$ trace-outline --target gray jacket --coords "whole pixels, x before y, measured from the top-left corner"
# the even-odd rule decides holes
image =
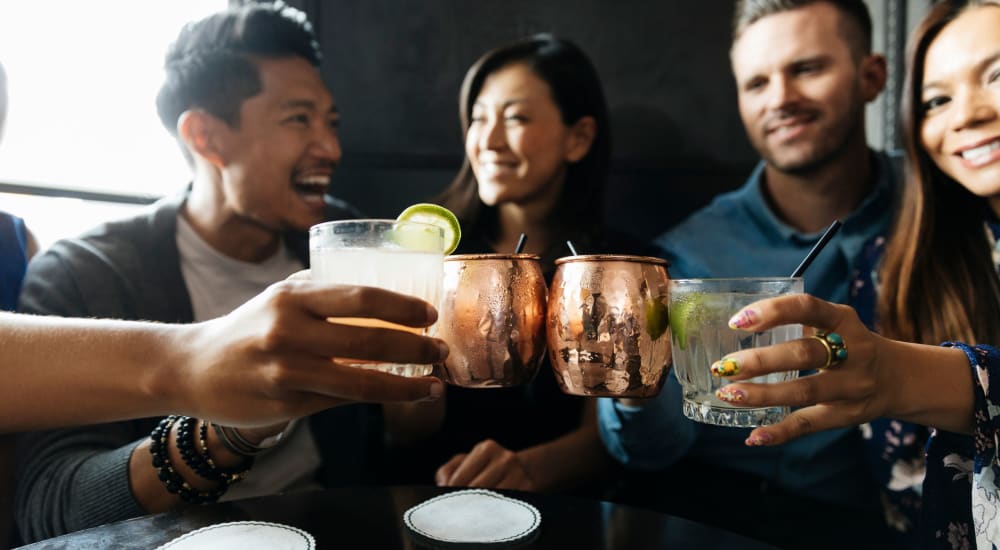
[[[187,196],[185,192],[158,202],[132,218],[103,224],[80,237],[59,241],[29,264],[18,308],[25,313],[79,317],[96,317],[180,323],[193,322],[192,304],[181,273],[175,237],[178,211]],[[149,434],[159,419],[142,419],[86,427],[25,434],[18,444],[18,485],[16,499],[16,519],[25,543],[145,514],[131,494],[127,467],[131,453]],[[358,484],[371,481],[372,465],[378,462],[381,438],[381,412],[375,405],[353,405],[328,410],[309,417],[310,427],[324,460],[318,481],[326,486]],[[308,266],[307,234],[299,232],[288,233],[285,242]],[[327,219],[357,218],[358,212],[340,201],[328,201]],[[95,376],[100,376],[100,365],[93,365]]]

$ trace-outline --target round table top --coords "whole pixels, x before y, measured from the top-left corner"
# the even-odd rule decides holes
[[[173,511],[117,522],[69,534],[22,547],[30,550],[73,548],[151,549],[196,529],[223,522],[252,520],[285,524],[307,531],[314,536],[317,549],[355,548],[396,549],[422,548],[401,519],[407,509],[428,499],[456,489],[418,486],[341,488],[264,497],[200,506],[191,506]],[[718,528],[647,510],[603,501],[514,491],[496,491],[536,506],[541,514],[541,527],[536,535],[516,548],[587,549],[738,548],[742,550],[769,549],[773,547]]]

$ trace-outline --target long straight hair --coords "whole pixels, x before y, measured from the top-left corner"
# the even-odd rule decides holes
[[[1000,343],[1000,286],[984,224],[990,212],[987,200],[972,193],[937,167],[921,144],[920,133],[925,114],[921,94],[927,49],[942,29],[970,6],[999,5],[994,0],[967,3],[943,2],[935,5],[915,29],[907,50],[907,76],[904,84],[902,117],[906,152],[906,181],[901,208],[887,247],[880,273],[881,289],[878,307],[881,332],[890,338],[926,343],[960,340],[968,342]]]
[[[571,42],[548,34],[540,34],[489,51],[479,58],[466,73],[461,89],[459,107],[463,136],[468,134],[473,106],[487,77],[498,70],[515,63],[523,63],[548,85],[563,122],[568,127],[587,115],[593,117],[596,124],[596,134],[589,150],[582,159],[568,166],[562,191],[554,211],[549,215],[556,233],[571,234],[582,240],[595,239],[603,229],[602,202],[609,171],[611,144],[606,101],[600,79],[592,63],[580,48]],[[467,157],[453,183],[435,200],[454,212],[471,235],[479,235],[489,241],[497,237],[499,230],[496,208],[487,206],[479,200],[477,182]]]

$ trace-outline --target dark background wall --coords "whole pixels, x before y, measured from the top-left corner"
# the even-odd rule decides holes
[[[740,124],[728,58],[730,1],[596,0],[301,0],[291,3],[305,10],[315,25],[324,53],[323,75],[333,90],[342,114],[343,165],[336,176],[334,194],[354,203],[371,216],[394,216],[406,205],[433,197],[451,181],[464,155],[458,116],[458,91],[466,69],[484,52],[497,45],[537,32],[549,31],[575,41],[591,56],[604,82],[611,113],[614,148],[612,176],[604,207],[611,225],[641,237],[652,237],[710,199],[717,192],[739,186],[756,159]]]

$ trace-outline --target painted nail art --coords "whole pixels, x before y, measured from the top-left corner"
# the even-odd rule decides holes
[[[748,327],[756,323],[758,319],[757,311],[748,308],[742,310],[733,316],[728,322],[729,328],[740,329]]]
[[[756,434],[746,439],[745,443],[750,446],[764,446],[770,444],[772,441],[772,436],[766,432],[764,433]]]
[[[716,397],[726,402],[737,403],[743,401],[747,395],[743,390],[727,386],[717,390],[715,393]]]
[[[730,358],[723,358],[723,359],[714,363],[711,367],[711,371],[713,375],[726,377],[738,374],[740,370],[739,364],[734,360]]]

